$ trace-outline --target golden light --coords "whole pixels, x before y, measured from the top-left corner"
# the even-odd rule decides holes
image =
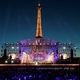
[[[61,54],[60,57],[61,57],[62,54],[63,57],[63,59],[67,59],[68,57],[69,56],[65,53]]]
[[[54,52],[53,52],[49,55],[48,56],[47,62],[53,62],[54,56]]]
[[[65,55],[64,53],[63,58],[63,59],[67,59],[68,58],[66,53]]]
[[[9,53],[9,58],[11,55],[12,59],[16,59],[17,55],[14,53],[10,54]]]

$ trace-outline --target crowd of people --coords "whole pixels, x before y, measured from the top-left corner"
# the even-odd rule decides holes
[[[3,69],[0,73],[0,80],[80,80],[79,74],[77,70],[55,70],[41,69],[26,69],[20,68],[22,69],[15,69],[9,70],[11,69],[5,70],[3,72]]]

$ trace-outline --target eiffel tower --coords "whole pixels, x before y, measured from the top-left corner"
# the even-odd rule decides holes
[[[38,3],[38,7],[37,18],[37,25],[36,34],[36,38],[42,38],[42,29],[41,16],[41,10],[40,3]]]

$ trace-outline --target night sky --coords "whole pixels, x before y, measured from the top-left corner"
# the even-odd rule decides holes
[[[71,42],[75,44],[78,48],[80,48],[80,1],[78,0],[41,0],[42,14],[42,21],[43,35],[46,39],[47,38],[62,42]],[[14,42],[26,39],[30,39],[35,38],[36,26],[37,9],[37,4],[38,0],[0,0],[0,47],[2,43],[7,42]],[[80,49],[78,49],[77,50],[77,56],[79,55],[80,57]]]

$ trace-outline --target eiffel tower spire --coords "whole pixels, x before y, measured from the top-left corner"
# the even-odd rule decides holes
[[[38,1],[38,6],[37,19],[37,25],[36,34],[36,38],[42,38],[42,29],[41,16],[41,10],[40,3]]]

